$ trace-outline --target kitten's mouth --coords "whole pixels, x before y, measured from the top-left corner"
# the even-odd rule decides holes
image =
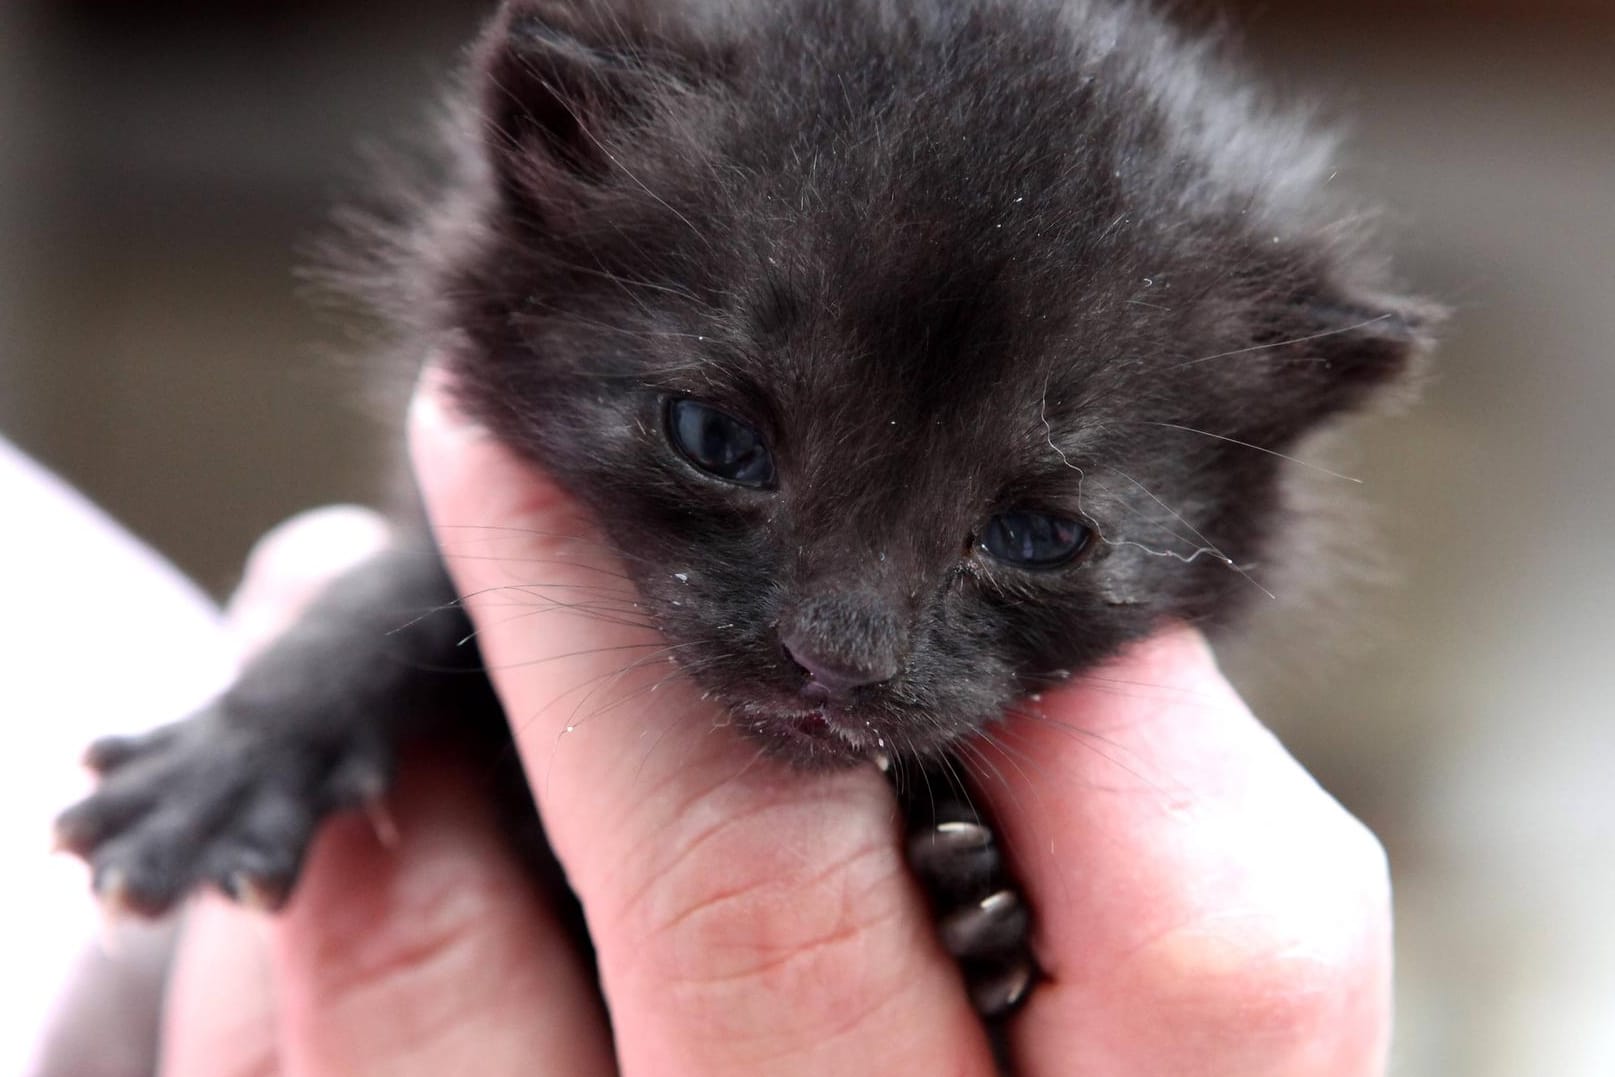
[[[835,731],[829,716],[820,711],[814,711],[789,719],[797,731],[810,737],[823,738],[835,735]]]
[[[809,766],[850,765],[872,759],[883,766],[887,750],[885,738],[874,731],[867,722],[829,704],[806,707],[751,704],[745,707],[744,728],[792,761]]]

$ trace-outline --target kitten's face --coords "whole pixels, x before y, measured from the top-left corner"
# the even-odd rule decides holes
[[[468,403],[592,505],[687,672],[769,747],[802,764],[834,763],[886,752],[923,756],[989,723],[1025,693],[1099,660],[1167,618],[1216,619],[1262,591],[1260,564],[1277,521],[1278,451],[1400,367],[1413,332],[1409,317],[1334,294],[1332,254],[1302,234],[1275,243],[1222,194],[1185,199],[1197,164],[1157,128],[1129,132],[1088,87],[1095,69],[1073,58],[1080,42],[1015,22],[967,28],[983,54],[972,64],[944,58],[950,27],[927,29],[940,43],[859,39],[844,26],[822,44],[755,26],[745,45],[663,44],[681,62],[646,73],[645,46],[578,45],[583,30],[515,9],[489,39],[490,110],[497,124],[487,228],[452,279]],[[994,47],[1045,63],[1037,78],[1010,76]],[[819,47],[815,64],[786,58]]]

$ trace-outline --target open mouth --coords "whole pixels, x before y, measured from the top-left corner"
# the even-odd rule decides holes
[[[791,735],[823,743],[829,748],[840,748],[861,751],[865,748],[865,741],[874,739],[864,735],[867,731],[848,722],[846,716],[832,713],[822,708],[776,712],[762,721],[766,726],[787,731]]]
[[[745,728],[765,742],[782,750],[784,754],[800,761],[821,764],[849,764],[872,759],[880,763],[886,755],[885,738],[876,733],[865,720],[825,705],[804,707],[794,699],[791,706],[772,706],[754,703],[746,707]]]
[[[828,715],[820,709],[786,719],[796,731],[810,738],[825,739],[838,737],[837,728]]]

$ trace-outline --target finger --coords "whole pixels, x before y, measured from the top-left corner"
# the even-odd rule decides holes
[[[390,539],[390,529],[385,520],[373,511],[356,506],[336,505],[302,512],[277,525],[258,540],[249,555],[242,583],[231,597],[226,610],[227,625],[245,654],[256,652],[287,628],[320,591],[342,572],[382,549]]]
[[[384,847],[366,820],[348,817],[331,822],[317,839],[298,891],[271,931],[278,993],[280,1052],[286,1072],[311,1077],[435,1077],[445,1074],[526,1075],[541,1070],[566,1077],[603,1077],[614,1072],[606,1026],[589,973],[557,920],[496,829],[492,808],[472,768],[441,760],[404,766],[397,794],[390,799],[398,835],[396,848]]]
[[[1013,1031],[1017,1058],[1028,1075],[1206,1074],[1359,1076],[1384,1072],[1389,1024],[1389,894],[1383,853],[1373,836],[1318,787],[1236,697],[1198,633],[1178,628],[1041,702],[1041,716],[1016,718],[1004,729],[995,769],[1015,774],[1012,783],[982,782],[1039,921],[1035,949],[1050,981],[1037,989]]]
[[[189,906],[166,996],[160,1072],[163,1077],[276,1077],[281,1073],[275,1044],[276,1018],[264,921],[216,897],[204,896]]]
[[[923,905],[901,862],[891,796],[873,767],[818,775],[784,772],[735,735],[668,662],[668,643],[637,615],[632,587],[566,498],[485,435],[468,427],[429,392],[418,395],[412,423],[415,463],[446,558],[479,626],[478,639],[518,736],[549,835],[587,912],[625,1074],[897,1072],[910,1065],[963,1074],[990,1072],[985,1046],[953,968],[935,943]]]

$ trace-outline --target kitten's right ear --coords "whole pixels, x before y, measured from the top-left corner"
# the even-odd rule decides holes
[[[542,200],[567,183],[598,181],[612,166],[611,143],[624,128],[645,121],[657,107],[709,75],[715,59],[710,48],[687,33],[682,40],[673,29],[668,6],[619,0],[508,0],[484,36],[474,59],[487,154],[505,192],[518,200]]]

